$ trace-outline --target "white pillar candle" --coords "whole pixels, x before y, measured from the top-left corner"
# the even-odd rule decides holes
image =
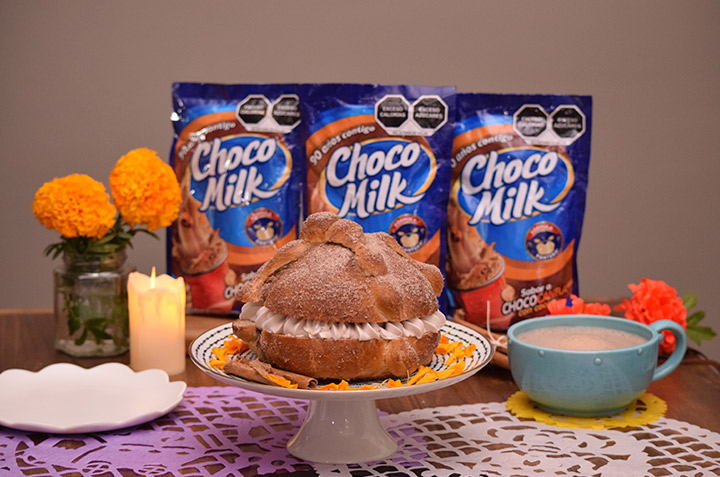
[[[185,286],[182,277],[175,279],[166,274],[155,277],[155,268],[153,268],[151,277],[137,272],[130,273],[128,280],[128,295],[130,338],[130,367],[137,372],[146,369],[162,369],[170,375],[181,373],[185,370]]]

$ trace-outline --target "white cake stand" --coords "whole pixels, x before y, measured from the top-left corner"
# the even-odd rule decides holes
[[[383,460],[396,452],[397,444],[381,425],[376,409],[375,400],[398,397],[427,392],[453,385],[473,375],[489,363],[494,352],[494,347],[483,335],[463,326],[448,320],[441,331],[452,341],[460,341],[467,345],[475,344],[476,348],[472,356],[465,358],[466,369],[462,374],[429,383],[388,389],[378,381],[350,383],[352,388],[359,388],[366,384],[381,386],[377,389],[362,390],[358,389],[343,391],[292,389],[258,383],[225,373],[209,365],[213,347],[219,347],[232,332],[231,323],[208,330],[193,341],[190,347],[190,356],[195,365],[212,377],[227,384],[245,389],[270,395],[295,399],[309,399],[309,405],[305,420],[297,434],[288,444],[288,451],[297,458],[318,463],[347,464]],[[445,369],[444,360],[448,357],[436,354],[428,366],[435,370]],[[242,356],[253,358],[253,354],[247,350]]]

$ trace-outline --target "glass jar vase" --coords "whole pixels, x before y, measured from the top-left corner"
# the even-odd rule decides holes
[[[55,348],[72,356],[85,357],[116,356],[125,352],[129,349],[129,330],[127,284],[128,274],[134,270],[125,265],[126,251],[102,254],[83,254],[63,253],[64,266],[55,270],[54,277]]]

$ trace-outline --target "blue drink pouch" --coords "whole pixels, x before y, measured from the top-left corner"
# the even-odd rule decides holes
[[[168,232],[168,267],[174,275],[183,276],[189,288],[188,307],[203,309],[228,309],[242,305],[234,302],[235,291],[284,244],[297,238],[301,213],[304,158],[301,138],[298,87],[294,85],[229,85],[194,83],[174,83],[173,88],[173,115],[174,139],[169,160],[180,182],[183,200],[178,218]]]
[[[385,232],[393,236],[407,253],[417,260],[435,265],[444,273],[446,248],[446,221],[450,168],[450,153],[455,103],[455,90],[451,87],[430,87],[399,85],[320,84],[304,86],[302,92],[303,128],[306,132],[307,182],[307,210],[309,214],[321,211],[329,211],[360,224],[365,232]]]
[[[466,320],[501,330],[522,319],[545,315],[548,301],[578,292],[576,257],[583,221],[589,164],[592,101],[590,96],[458,94],[453,147],[452,183],[448,212],[448,282],[455,306],[464,309]]]

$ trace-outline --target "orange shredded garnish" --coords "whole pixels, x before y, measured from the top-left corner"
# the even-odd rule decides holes
[[[451,353],[450,357],[444,363],[447,368],[440,371],[435,371],[430,368],[425,366],[421,366],[413,377],[408,379],[406,385],[414,385],[427,383],[457,375],[461,373],[465,370],[465,363],[461,360],[472,355],[476,349],[475,345],[462,346],[462,342],[455,341],[455,342],[440,343],[437,348],[437,352],[441,354]],[[388,381],[388,387],[397,387],[393,382],[393,386]]]
[[[454,350],[449,358],[445,361],[445,365],[449,366],[456,361],[459,361],[467,357],[470,357],[477,347],[473,344],[463,347],[459,347]],[[459,343],[458,341],[454,343]]]
[[[223,360],[227,359],[227,352],[224,348],[220,347],[213,347],[211,351],[215,356],[217,358],[221,360]]]
[[[326,390],[339,391],[352,390],[349,385],[349,383],[345,380],[341,380],[341,383],[330,383],[318,388],[320,390]],[[364,387],[360,389],[368,389]],[[375,388],[374,386],[371,388]]]
[[[428,367],[424,366],[420,366],[416,374],[411,378],[407,381],[406,385],[411,385],[415,384],[429,372],[432,372],[432,369]]]
[[[453,351],[453,352],[449,358],[445,361],[445,365],[448,366],[457,361],[461,358],[463,354],[463,350],[460,348]]]
[[[401,387],[403,386],[402,382],[398,379],[398,380],[389,379],[387,382],[387,387],[390,388],[394,388]]]
[[[450,376],[455,376],[460,374],[464,372],[466,368],[466,367],[465,363],[459,363],[454,366],[453,365],[453,370]]]
[[[268,373],[264,373],[267,378],[279,386],[291,389],[295,389],[298,388],[298,384],[294,384],[289,380],[285,378]]]
[[[456,360],[460,360],[471,355],[472,351],[468,352],[467,348],[460,348],[456,350],[455,350],[446,362],[447,366]]]
[[[429,372],[425,374],[422,378],[415,383],[416,385],[421,384],[432,382],[433,382],[439,379],[437,374],[435,371],[431,370]]]
[[[438,379],[443,379],[460,374],[465,370],[465,362],[459,362],[455,364],[444,370],[437,372]]]
[[[378,389],[377,386],[368,384],[367,384],[357,389],[362,390]]]
[[[223,370],[225,362],[229,359],[229,356],[243,352],[249,348],[248,344],[233,335],[229,335],[223,342],[222,346],[218,347],[213,347],[211,351],[215,358],[210,360],[209,365]]]
[[[223,369],[226,363],[226,361],[214,358],[209,361],[209,365],[212,367],[217,367],[215,368]]]
[[[229,336],[223,343],[223,347],[228,354],[235,354],[240,353],[250,348],[250,347],[243,341],[234,336]]]
[[[436,354],[446,354],[450,353],[452,348],[451,348],[449,344],[445,343],[441,343],[437,346],[436,350]]]
[[[228,359],[227,353],[225,349],[221,347],[213,347],[211,351],[214,356],[209,362],[209,366],[223,369]]]
[[[446,354],[454,352],[462,347],[462,342],[457,341],[443,344],[442,343],[437,346],[436,351],[439,354]]]
[[[450,341],[448,337],[446,335],[442,334],[439,342],[443,344],[449,343]]]
[[[234,355],[235,351],[239,346],[238,339],[233,336],[228,336],[229,337],[224,340],[222,347],[229,353]]]

